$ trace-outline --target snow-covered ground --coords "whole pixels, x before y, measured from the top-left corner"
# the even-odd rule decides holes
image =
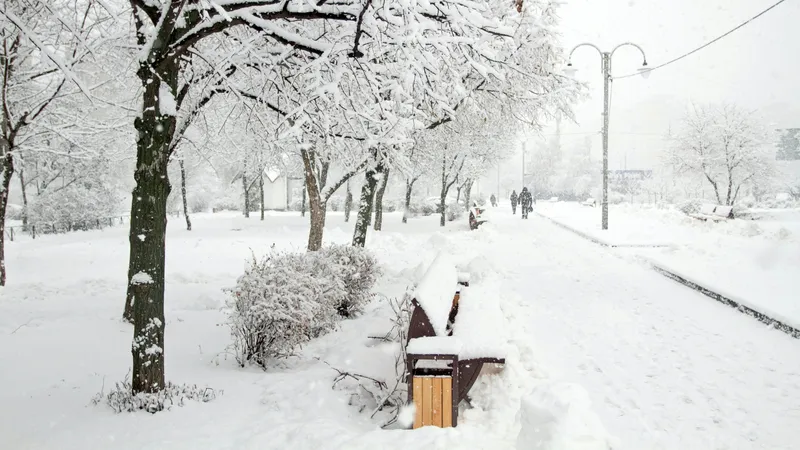
[[[0,386],[0,449],[156,448],[185,449],[302,448],[426,448],[513,449],[523,420],[527,436],[549,439],[549,449],[604,448],[608,437],[615,449],[791,449],[800,425],[800,342],[654,273],[645,266],[582,239],[534,215],[527,221],[497,208],[490,223],[470,233],[464,220],[440,231],[434,218],[415,219],[403,227],[397,214],[387,216],[383,233],[372,233],[368,242],[387,269],[378,291],[398,297],[415,277],[420,263],[428,264],[438,251],[447,251],[472,272],[472,283],[498,296],[506,322],[502,332],[511,345],[505,370],[498,376],[486,377],[473,390],[474,409],[464,410],[457,429],[381,430],[369,407],[360,413],[353,383],[331,387],[335,372],[326,365],[377,377],[393,373],[393,348],[368,337],[388,330],[388,307],[377,300],[362,318],[345,322],[341,330],[310,343],[298,358],[283,361],[268,372],[238,368],[224,352],[230,338],[220,309],[226,297],[221,289],[233,285],[251,251],[262,255],[273,242],[280,248],[304,248],[307,223],[295,214],[271,214],[265,222],[220,214],[194,217],[194,232],[181,230],[181,220],[171,219],[168,231],[166,361],[167,378],[173,382],[206,385],[225,392],[210,404],[192,404],[154,415],[143,413],[118,415],[89,401],[97,392],[124,378],[130,364],[131,327],[119,321],[124,295],[127,253],[126,228],[20,240],[9,246],[9,286],[0,292]],[[339,215],[330,215],[325,238],[333,242],[348,242],[352,228]],[[592,413],[596,413],[614,439],[610,439]],[[578,447],[590,439],[595,446]]]
[[[600,209],[582,206],[574,203],[541,203],[537,207],[538,212],[606,242],[621,246],[644,243],[666,245],[660,249],[636,249],[635,252],[659,266],[742,303],[796,328],[800,329],[800,225],[800,210],[787,210],[780,213],[760,212],[761,220],[730,220],[722,222],[706,222],[693,219],[674,209],[662,209],[632,205],[611,205],[609,215],[609,230],[600,230]]]

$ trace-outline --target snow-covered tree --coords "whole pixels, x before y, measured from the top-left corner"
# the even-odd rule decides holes
[[[669,159],[678,172],[692,175],[697,178],[705,180],[713,189],[716,200],[719,204],[730,205],[735,204],[743,187],[753,183],[764,183],[774,175],[774,148],[769,134],[754,113],[731,104],[692,106],[686,115],[679,130],[674,137],[674,143],[669,152]]]
[[[334,135],[349,134],[366,142],[367,149],[390,145],[401,118],[412,117],[415,109],[443,118],[454,106],[450,99],[488,77],[502,78],[502,63],[495,63],[496,48],[514,32],[504,19],[515,7],[504,0],[473,2],[439,0],[435,2],[371,1],[308,2],[304,0],[232,2],[168,1],[161,3],[131,0],[140,57],[137,73],[142,89],[142,109],[134,124],[138,133],[135,181],[132,204],[128,301],[134,308],[133,392],[156,392],[164,387],[163,331],[165,214],[170,185],[166,164],[187,127],[183,125],[216,89],[216,85],[227,86],[232,70],[252,69],[272,77],[265,80],[279,92],[267,99],[261,91],[256,101],[284,117],[279,134],[296,134],[302,150]],[[210,42],[223,42],[239,47],[251,31],[258,36],[263,60],[219,70],[192,72],[196,61],[215,48]],[[209,86],[196,95],[190,93],[199,85]],[[308,163],[305,177],[316,176]],[[224,90],[245,97],[237,88]],[[415,106],[415,101],[425,102],[425,108]],[[439,95],[448,90],[454,95]]]
[[[91,0],[55,0],[47,2],[30,2],[22,0],[5,0],[0,9],[0,72],[0,183],[0,285],[4,285],[6,280],[4,253],[5,212],[16,162],[25,155],[35,158],[32,154],[37,151],[53,151],[50,141],[58,140],[79,144],[76,135],[86,134],[88,124],[94,122],[91,109],[85,107],[93,96],[93,92],[110,81],[98,75],[102,57],[114,43],[111,25],[117,19],[104,3]],[[90,153],[92,150],[76,144],[71,156]],[[84,107],[77,106],[77,101],[84,101]],[[100,106],[95,101],[93,110]]]

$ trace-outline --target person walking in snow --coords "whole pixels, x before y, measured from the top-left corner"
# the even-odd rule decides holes
[[[497,200],[494,194],[493,193],[490,197],[490,202],[493,208],[497,206]]]
[[[517,194],[515,190],[513,190],[510,199],[513,214],[516,214],[516,209],[518,198]]]
[[[528,219],[528,214],[532,209],[532,202],[533,202],[531,193],[528,191],[527,187],[523,187],[519,197],[519,201],[522,209],[522,219]]]

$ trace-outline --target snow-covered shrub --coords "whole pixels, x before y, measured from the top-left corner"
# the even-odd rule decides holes
[[[485,195],[482,193],[480,193],[477,197],[476,201],[478,205],[478,206],[482,207],[486,205],[487,200]]]
[[[701,207],[703,203],[708,203],[703,200],[699,199],[690,199],[679,203],[675,206],[678,210],[687,215],[699,213]]]
[[[320,258],[312,253],[283,253],[269,256],[260,261],[253,259],[232,290],[232,297],[228,303],[230,310],[228,323],[231,328],[234,353],[240,365],[254,363],[266,368],[270,359],[290,356],[303,344],[322,333],[335,327],[336,310],[332,299],[344,297],[344,287],[332,282],[330,270],[321,273],[316,271],[324,267]]]
[[[78,229],[84,230],[98,228],[108,223],[105,219],[115,215],[122,205],[121,199],[113,189],[100,183],[84,182],[86,183],[76,183],[60,190],[46,192],[33,200],[28,206],[28,223],[35,226],[37,234],[45,233],[57,230],[67,231]]]
[[[377,260],[370,251],[364,248],[345,245],[333,245],[322,248],[317,254],[335,269],[335,276],[342,282],[347,294],[341,299],[337,299],[336,306],[339,315],[346,317],[351,317],[361,312],[363,308],[374,296],[372,289],[381,273]]]
[[[433,214],[437,211],[437,207],[436,206],[429,203],[423,203],[419,208],[419,212],[424,216],[429,216]]]
[[[464,208],[457,203],[452,203],[447,205],[446,212],[446,217],[448,221],[453,221],[457,220],[463,216],[464,212]]]
[[[143,411],[154,413],[176,406],[184,406],[186,401],[197,401],[205,403],[213,400],[217,397],[218,392],[208,387],[202,388],[195,385],[178,385],[168,382],[163,390],[153,393],[141,393],[134,395],[132,391],[132,386],[127,378],[122,382],[117,382],[114,388],[107,393],[101,391],[91,400],[94,405],[104,403],[117,413]]]

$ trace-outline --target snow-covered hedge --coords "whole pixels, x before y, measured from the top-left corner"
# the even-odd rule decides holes
[[[271,359],[290,356],[301,346],[311,339],[333,330],[340,319],[357,314],[372,297],[371,290],[380,273],[376,261],[365,249],[331,245],[317,252],[299,253],[276,253],[259,261],[254,258],[238,281],[228,305],[230,309],[228,324],[231,328],[234,354],[240,364],[254,363],[265,368]]]

